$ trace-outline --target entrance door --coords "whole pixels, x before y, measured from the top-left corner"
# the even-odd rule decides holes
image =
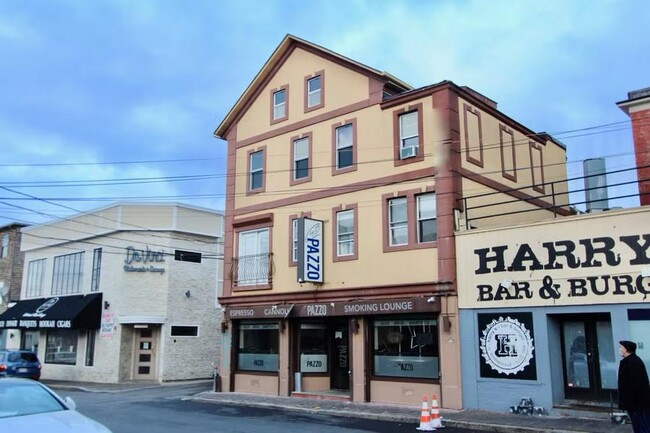
[[[565,394],[567,399],[603,401],[608,401],[617,386],[617,374],[616,349],[614,345],[609,314],[588,314],[583,315],[574,315],[562,321],[562,349],[565,385]]]
[[[350,374],[350,355],[348,321],[336,321],[332,329],[334,334],[333,344],[331,352],[333,354],[331,362],[331,389],[349,390]]]
[[[134,361],[133,380],[152,380],[156,378],[156,332],[150,327],[146,328],[135,328],[135,340]]]

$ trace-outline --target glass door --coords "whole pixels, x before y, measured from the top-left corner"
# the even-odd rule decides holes
[[[337,321],[332,328],[334,334],[331,364],[332,369],[331,384],[331,389],[350,390],[350,355],[348,321]]]
[[[609,315],[591,315],[574,315],[562,321],[562,349],[565,386],[565,394],[567,399],[603,401],[608,401],[617,386],[617,374],[616,351],[614,345]]]
[[[153,328],[149,327],[147,328],[135,328],[135,337],[134,367],[133,380],[151,380],[155,379],[156,361],[156,334]]]

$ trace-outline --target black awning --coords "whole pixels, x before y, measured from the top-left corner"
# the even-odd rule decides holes
[[[24,300],[20,301],[0,315],[0,329],[6,328],[19,329],[96,329],[100,328],[102,296],[101,292],[92,294],[65,296]]]

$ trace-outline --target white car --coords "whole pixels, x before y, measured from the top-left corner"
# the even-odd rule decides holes
[[[97,422],[75,411],[76,405],[70,397],[63,399],[45,385],[29,379],[9,378],[1,378],[0,383],[0,432],[7,433],[21,433],[25,432],[34,433],[44,432],[53,433],[111,433],[109,429]]]

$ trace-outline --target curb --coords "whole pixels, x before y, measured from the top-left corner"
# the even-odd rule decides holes
[[[273,403],[247,402],[232,400],[213,399],[197,396],[189,396],[182,399],[209,403],[220,403],[225,405],[270,408],[282,409],[288,411],[317,414],[325,414],[336,416],[352,418],[369,419],[405,423],[411,423],[417,426],[417,417],[400,414],[387,414],[352,411],[333,410],[320,408],[311,408],[295,406],[285,406]],[[505,425],[480,423],[471,421],[467,421],[448,419],[442,416],[445,427],[461,428],[498,433],[576,433],[580,430],[572,430]]]

